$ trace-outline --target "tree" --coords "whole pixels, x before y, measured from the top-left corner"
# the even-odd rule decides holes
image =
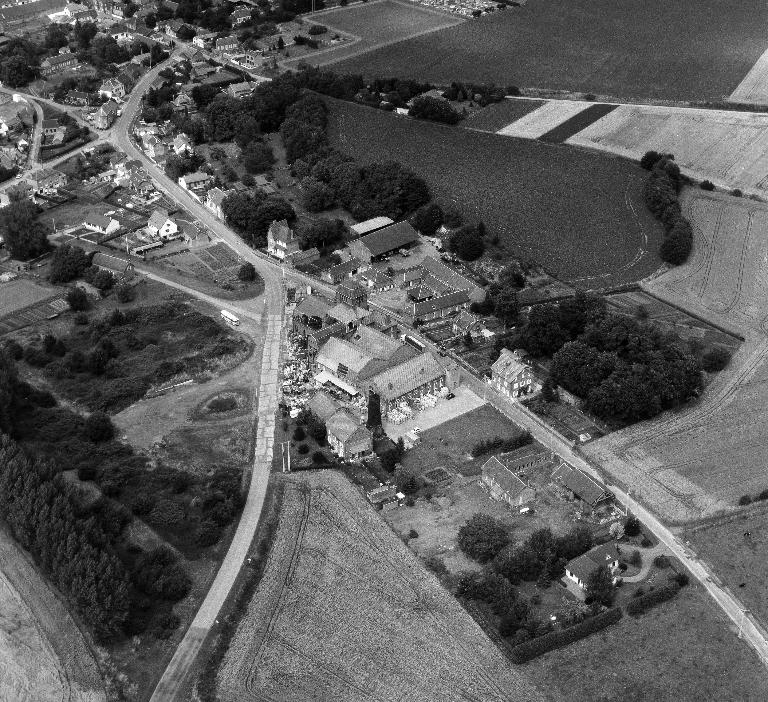
[[[617,541],[624,537],[624,529],[623,525],[619,522],[615,522],[610,525],[609,530],[609,534],[611,538]]]
[[[21,260],[27,260],[45,253],[48,249],[48,244],[45,227],[37,219],[38,207],[29,200],[12,200],[8,206],[0,210],[0,232],[12,257]]]
[[[115,428],[110,418],[102,412],[94,412],[85,420],[85,433],[92,442],[97,443],[107,441],[113,438],[115,433]]]
[[[89,309],[90,303],[86,294],[81,288],[75,287],[71,287],[68,292],[66,298],[71,310],[77,312]]]
[[[462,551],[475,560],[482,563],[490,561],[510,542],[509,528],[503,523],[486,514],[476,513],[459,529],[457,543]]]
[[[443,223],[447,228],[452,229],[459,228],[463,223],[463,214],[459,208],[456,205],[452,204],[443,209]]]
[[[443,98],[439,98],[428,96],[419,96],[414,99],[409,110],[409,115],[418,118],[453,125],[459,122],[462,116],[452,107],[448,101]]]
[[[238,276],[239,280],[246,282],[252,282],[256,280],[257,274],[255,268],[253,264],[249,262],[245,262],[240,268],[238,272]]]
[[[483,240],[479,235],[476,228],[470,225],[466,225],[461,227],[452,234],[449,243],[449,247],[451,251],[456,253],[460,258],[466,261],[473,261],[480,257],[484,250],[484,244]]]
[[[725,347],[714,346],[704,353],[702,360],[702,365],[704,370],[711,373],[722,371],[730,363],[731,356],[730,352]]]
[[[419,208],[414,215],[412,219],[412,225],[422,234],[426,236],[433,236],[443,223],[443,212],[439,205],[435,203],[430,203]]]
[[[465,333],[463,341],[465,348],[470,349],[474,347],[474,341],[470,331],[469,330]]]
[[[633,515],[629,515],[625,520],[624,525],[624,531],[626,535],[631,537],[638,536],[641,531],[641,524],[637,517]]]
[[[646,170],[652,170],[653,168],[662,157],[662,154],[652,150],[645,152],[640,161],[641,167]]]
[[[394,481],[399,490],[408,495],[416,493],[418,490],[418,482],[413,472],[401,466],[401,467],[394,472]],[[391,451],[393,457],[396,457],[396,451]]]
[[[81,247],[64,244],[57,248],[54,252],[51,262],[49,278],[52,283],[65,283],[82,276],[84,272],[90,265],[90,260]]]
[[[2,62],[0,62],[0,80],[3,84],[13,88],[22,87],[26,85],[37,77],[38,69],[34,66],[25,58],[21,56],[13,56],[9,57],[4,57]]]
[[[245,146],[240,155],[240,159],[247,172],[252,174],[261,173],[265,173],[271,169],[274,163],[274,156],[270,147],[263,143],[258,141],[252,141]]]
[[[546,402],[557,402],[559,399],[557,392],[557,386],[550,375],[548,376],[542,385],[541,396]]]
[[[335,203],[335,198],[334,191],[326,184],[310,176],[305,178],[301,181],[302,199],[302,203],[306,210],[310,212],[319,212],[331,208]]]
[[[374,429],[382,425],[381,410],[380,396],[372,390],[369,390],[368,401],[368,406],[366,427],[369,429]]]
[[[601,565],[588,576],[585,590],[588,597],[597,602],[607,607],[612,604],[614,596],[614,587],[612,582],[612,578],[606,566]]]
[[[302,250],[306,250],[313,247],[320,249],[325,249],[336,248],[336,244],[343,241],[345,236],[346,226],[342,220],[338,219],[321,219],[305,224],[301,230],[299,237]]]
[[[132,301],[135,297],[135,291],[133,287],[128,282],[124,282],[117,285],[115,291],[117,298],[120,303],[127,303]]]

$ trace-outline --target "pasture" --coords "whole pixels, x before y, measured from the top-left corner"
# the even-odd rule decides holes
[[[768,114],[666,107],[622,105],[569,139],[566,143],[607,151],[638,160],[648,149],[675,154],[675,159],[683,170],[698,179],[708,179],[717,185],[727,188],[736,188],[766,196],[768,192]]]
[[[523,669],[513,667],[454,598],[420,564],[417,558],[394,534],[346,479],[332,471],[287,477],[278,526],[262,580],[232,640],[218,677],[219,699],[225,702],[273,699],[285,702],[315,700],[362,700],[426,699],[455,700],[480,699],[490,702],[514,699],[543,700]]]
[[[107,700],[96,663],[76,624],[62,603],[44,581],[27,556],[4,530],[0,529],[0,699],[18,702],[38,702],[44,700],[68,700],[72,702],[101,702]]]
[[[652,294],[746,337],[725,370],[713,376],[702,397],[683,410],[614,433],[584,447],[585,452],[602,463],[615,478],[624,483],[666,519],[682,522],[734,507],[741,494],[755,494],[767,487],[763,462],[768,421],[763,392],[768,373],[768,317],[764,307],[768,291],[768,276],[764,263],[768,254],[768,242],[763,234],[768,226],[768,204],[690,189],[683,194],[683,211],[694,227],[694,253],[687,263],[671,270],[647,285]]]
[[[606,96],[694,101],[724,99],[736,88],[768,46],[764,28],[768,20],[768,4],[757,0],[681,0],[673,3],[657,0],[639,3],[628,0],[536,0],[518,8],[509,8],[460,25],[408,40],[345,60],[337,66],[340,71],[375,76],[401,76],[444,84],[459,80],[598,94]]]
[[[459,202],[466,214],[482,219],[491,233],[497,233],[509,254],[540,264],[557,277],[576,286],[593,289],[642,279],[660,266],[657,251],[663,233],[660,225],[647,211],[642,196],[646,173],[631,162],[590,152],[414,120],[354,104],[329,100],[331,106],[329,133],[332,145],[363,162],[397,160],[426,179],[436,200]]]
[[[656,607],[637,618],[625,616],[616,624],[585,639],[531,661],[524,667],[535,681],[563,699],[596,701],[645,702],[649,700],[739,700],[755,702],[766,699],[768,692],[765,670],[752,650],[728,628],[729,622],[699,585],[689,585],[675,598]]]
[[[56,295],[56,291],[37,284],[29,279],[18,278],[6,283],[0,283],[0,317],[11,314]]]
[[[330,48],[310,53],[283,63],[293,69],[301,60],[314,65],[326,65],[407,39],[465,22],[463,18],[416,4],[397,0],[379,0],[375,2],[360,3],[346,8],[339,7],[312,14],[312,21],[327,26],[329,30],[351,35],[354,39]]]

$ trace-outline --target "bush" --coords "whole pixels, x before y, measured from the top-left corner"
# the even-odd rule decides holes
[[[461,116],[446,99],[427,96],[419,96],[414,99],[409,110],[409,115],[419,119],[423,119],[452,125],[456,124],[460,121]]]
[[[671,581],[672,580],[677,583],[681,588],[687,586],[690,581],[688,574],[684,572],[680,572],[669,576]]]
[[[680,590],[680,586],[675,580],[666,585],[655,589],[631,600],[626,604],[625,609],[628,615],[638,615],[646,611],[659,603],[666,601],[675,597]]]
[[[108,441],[114,437],[115,432],[115,428],[110,418],[105,413],[97,411],[92,413],[85,421],[85,432],[90,441],[97,443]]]
[[[309,447],[304,443],[302,443],[298,445],[297,450],[299,454],[307,454],[309,451]]]
[[[249,262],[245,262],[240,268],[238,272],[238,276],[239,280],[246,282],[252,282],[256,280],[256,270],[253,264]]]
[[[768,489],[765,489],[760,492],[756,498],[757,500],[761,501],[768,500]]]
[[[127,303],[133,301],[135,298],[135,292],[134,287],[127,283],[121,283],[117,285],[115,290],[116,296],[120,303]]]
[[[517,644],[511,649],[510,656],[513,662],[518,664],[527,662],[549,651],[563,647],[603,629],[619,621],[623,615],[620,608],[616,607],[586,619],[579,623],[567,628],[554,631],[534,639]]]
[[[707,191],[714,191],[715,187],[713,183],[712,182],[708,180],[704,180],[700,185],[700,189]]]
[[[219,413],[227,412],[237,408],[237,403],[236,398],[230,397],[219,398],[215,398],[208,403],[207,407],[210,412]]]
[[[74,317],[74,323],[79,326],[85,326],[89,324],[89,319],[88,315],[83,312],[78,312]]]
[[[529,444],[532,440],[531,434],[527,431],[516,437],[504,439],[498,436],[492,439],[482,441],[474,445],[471,451],[471,455],[476,458],[488,453],[499,453],[508,452]]]
[[[315,451],[312,455],[312,459],[313,463],[318,464],[327,464],[328,460],[325,454],[321,451]]]
[[[132,496],[128,501],[128,505],[133,513],[138,516],[148,515],[155,506],[155,498],[147,493],[139,493]]]
[[[641,553],[636,548],[631,554],[627,562],[636,567],[641,567],[642,563],[642,558]]]
[[[651,150],[646,152],[642,157],[640,161],[641,167],[646,170],[652,170],[654,166],[658,163],[662,156],[661,154],[655,151]]]
[[[662,569],[669,567],[670,563],[669,559],[666,555],[660,554],[655,557],[653,562],[655,567]]]
[[[636,536],[640,534],[641,524],[637,517],[633,515],[629,515],[626,519],[624,523],[624,531],[626,535],[632,537]]]
[[[739,189],[735,189],[731,191],[731,195],[735,197],[741,197],[743,196],[743,192]]]
[[[69,282],[82,275],[90,263],[88,256],[81,247],[64,244],[55,250],[51,260],[49,279],[53,283],[64,283]]]
[[[418,538],[419,534],[416,530],[412,528],[409,532],[408,537],[410,539]]]
[[[157,620],[156,624],[153,628],[152,632],[155,637],[161,640],[165,640],[169,638],[178,627],[180,623],[180,618],[172,612],[170,612],[163,615]]]
[[[460,549],[470,557],[481,563],[489,562],[510,542],[509,528],[502,522],[486,514],[476,513],[459,529],[457,541]]]
[[[739,498],[738,503],[739,506],[746,506],[752,503],[752,497],[749,495],[744,495]]]
[[[650,547],[654,544],[653,543],[647,536],[643,536],[641,540],[641,546],[646,547]]]
[[[704,370],[711,373],[721,371],[726,368],[730,361],[731,355],[729,351],[723,347],[715,346],[705,352],[702,358],[702,366]]]
[[[179,503],[173,500],[167,499],[160,499],[149,514],[149,519],[156,525],[170,527],[179,525],[185,519],[185,511],[183,506]]]
[[[442,559],[435,555],[426,558],[424,563],[427,568],[439,577],[442,577],[448,574],[449,572]]]
[[[66,299],[69,306],[72,311],[78,312],[87,311],[90,307],[90,303],[86,294],[82,289],[73,286],[67,293]]]
[[[223,528],[212,520],[206,519],[199,526],[195,535],[195,540],[198,545],[202,547],[206,547],[214,545],[220,540],[223,530]]]

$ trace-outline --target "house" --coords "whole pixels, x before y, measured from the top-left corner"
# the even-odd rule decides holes
[[[284,260],[300,250],[300,246],[299,239],[288,225],[286,220],[272,221],[267,234],[267,252],[271,255],[281,260]]]
[[[178,38],[178,32],[184,25],[183,20],[176,18],[162,24],[162,27],[166,35],[174,39]]]
[[[94,214],[87,216],[82,225],[87,229],[98,232],[102,234],[110,234],[118,230],[120,226],[119,221],[113,218],[102,215]]]
[[[255,82],[245,81],[246,82],[235,83],[228,86],[226,90],[227,94],[234,98],[241,98],[252,94],[257,85]]]
[[[361,264],[358,260],[353,258],[347,261],[337,264],[324,271],[321,275],[322,279],[334,285],[345,279],[350,278],[357,273]]]
[[[196,104],[189,94],[181,92],[175,97],[171,103],[175,112],[190,114],[196,110]]]
[[[321,390],[314,394],[307,404],[307,408],[320,420],[325,423],[340,409],[340,405],[327,391]]]
[[[559,484],[569,492],[572,498],[581,500],[589,508],[594,509],[602,503],[613,499],[613,494],[597,481],[582,471],[573,467],[566,463],[562,463],[554,472],[552,476],[553,481]]]
[[[49,57],[43,60],[40,65],[40,69],[43,76],[49,76],[57,73],[76,68],[79,63],[75,54],[62,54]]]
[[[206,199],[204,205],[208,209],[220,219],[224,219],[224,214],[222,210],[222,203],[228,194],[226,192],[217,187],[209,189],[206,195]]]
[[[196,172],[194,173],[187,174],[179,178],[178,182],[180,186],[192,193],[200,193],[204,191],[211,179],[211,176],[202,172]]]
[[[446,293],[440,296],[412,302],[408,314],[413,322],[424,322],[446,317],[450,316],[466,309],[469,305],[469,298],[466,290],[461,290]]]
[[[57,133],[61,126],[61,125],[58,119],[54,118],[55,119],[43,119],[41,126],[44,136],[51,136]]]
[[[235,36],[229,36],[227,37],[217,39],[215,43],[215,51],[222,53],[231,53],[237,50],[239,43]]]
[[[113,77],[105,80],[99,88],[99,95],[102,97],[106,97],[110,99],[121,99],[125,97],[126,93],[126,87],[121,80],[115,77]]]
[[[292,331],[304,337],[313,330],[321,329],[332,305],[329,301],[316,295],[307,295],[299,303],[293,311],[292,318]]]
[[[4,137],[13,132],[21,131],[26,127],[30,127],[33,122],[33,112],[28,102],[24,101],[15,102],[11,100],[0,104],[0,136]]]
[[[193,151],[193,147],[191,142],[187,135],[183,133],[176,136],[172,143],[173,149],[176,155],[190,155]]]
[[[337,302],[344,302],[351,306],[367,307],[368,301],[368,295],[366,290],[359,284],[353,280],[344,280],[337,286],[335,298]]]
[[[431,394],[437,394],[443,386],[451,389],[457,388],[459,376],[457,368],[453,362],[444,366],[438,358],[430,352],[425,352],[394,366],[372,377],[367,386],[377,392],[381,400],[382,413],[385,414],[402,402]]]
[[[119,43],[127,43],[133,41],[133,31],[123,24],[115,24],[109,31],[109,35]]]
[[[240,7],[230,14],[230,18],[232,26],[237,26],[243,24],[251,19],[251,10],[244,7]]]
[[[151,234],[158,236],[164,240],[169,240],[177,237],[180,228],[174,218],[170,217],[168,211],[161,208],[154,210],[147,223],[147,228]]]
[[[358,460],[372,453],[373,447],[372,434],[349,409],[342,408],[332,415],[326,422],[328,444],[337,456],[345,460]]]
[[[381,292],[393,289],[395,286],[393,278],[382,272],[373,268],[370,268],[360,273],[359,280],[360,284],[375,292]]]
[[[535,490],[528,486],[527,482],[520,477],[496,457],[491,457],[483,465],[481,471],[481,483],[489,489],[491,498],[497,500],[505,502],[512,507],[518,507],[535,499]]]
[[[366,497],[371,505],[373,505],[375,509],[383,511],[389,511],[397,508],[405,497],[403,493],[399,493],[396,486],[385,484],[367,491],[366,492]]]
[[[58,189],[64,187],[67,182],[67,177],[64,173],[51,169],[42,169],[32,173],[28,176],[35,193],[51,194],[55,194]]]
[[[122,18],[124,14],[123,9],[123,4],[117,0],[94,0],[94,8],[99,14],[110,15],[117,17]]]
[[[94,124],[97,129],[108,129],[114,122],[118,115],[118,104],[112,100],[110,100],[99,107],[99,109],[96,113]]]
[[[348,246],[353,256],[366,263],[380,259],[401,249],[407,249],[419,243],[419,235],[409,222],[404,221],[384,227],[350,242]]]
[[[240,57],[239,62],[242,67],[249,69],[257,68],[262,65],[263,57],[261,52],[249,50],[244,55]]]
[[[158,136],[151,134],[145,137],[142,141],[145,153],[151,158],[157,160],[166,156],[167,150],[167,146],[165,142],[161,140]]]
[[[90,102],[90,94],[86,92],[74,90],[69,90],[66,95],[64,101],[66,104],[78,106],[87,106]]]
[[[372,233],[395,223],[390,217],[380,216],[359,223],[351,226],[350,228],[355,235],[359,237]]]
[[[463,275],[437,258],[431,256],[427,256],[421,261],[420,266],[425,275],[425,278],[431,281],[439,281],[453,290],[465,290],[468,294],[470,302],[483,302],[486,296],[486,292],[481,285]]]
[[[490,383],[495,389],[508,397],[515,399],[528,394],[534,390],[534,378],[532,368],[521,360],[521,354],[505,348],[492,366]]]
[[[480,335],[480,332],[483,327],[481,320],[478,316],[466,310],[462,310],[454,319],[452,325],[452,333],[456,336],[464,336],[468,333],[474,338]]]
[[[200,32],[193,38],[192,43],[196,46],[202,49],[208,48],[216,38],[216,32]]]
[[[614,585],[617,580],[616,573],[619,567],[620,548],[616,542],[610,542],[595,547],[586,553],[571,560],[565,566],[565,575],[584,591],[592,574],[602,566],[606,567],[610,575],[614,576]]]

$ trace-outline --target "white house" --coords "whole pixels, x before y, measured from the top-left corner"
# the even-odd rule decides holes
[[[160,208],[153,211],[146,228],[154,235],[164,240],[169,240],[177,237],[179,231],[179,227],[176,221],[169,214],[167,210]]]
[[[178,181],[179,185],[191,193],[199,194],[205,190],[209,181],[211,180],[211,176],[202,172],[193,172],[180,177]]]
[[[503,349],[500,356],[491,367],[491,384],[495,389],[511,398],[515,399],[533,392],[534,386],[534,379],[532,369],[522,360],[523,356],[519,351],[511,351],[507,349]]]
[[[269,254],[283,261],[300,250],[300,244],[298,238],[293,231],[288,225],[286,220],[272,222],[269,228],[267,238],[267,250]]]
[[[120,226],[119,221],[113,218],[102,215],[90,215],[83,221],[83,226],[87,229],[104,234],[110,234],[118,230]]]
[[[610,542],[595,547],[586,553],[573,559],[566,564],[565,569],[566,577],[573,581],[582,589],[586,589],[590,576],[601,566],[605,566],[615,583],[617,579],[616,573],[619,568],[619,558],[620,552],[618,544],[614,542]]]

